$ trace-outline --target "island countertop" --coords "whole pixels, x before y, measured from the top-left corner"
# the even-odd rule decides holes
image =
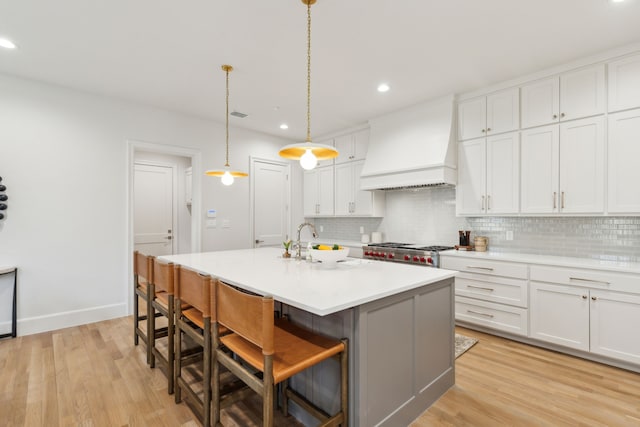
[[[321,316],[327,315],[455,276],[455,271],[394,263],[350,258],[346,261],[338,263],[333,269],[316,262],[311,263],[304,260],[287,259],[281,258],[282,250],[277,248],[257,248],[249,249],[184,254],[158,257],[164,260],[183,265],[218,278],[225,282],[261,295],[269,295],[278,301]]]

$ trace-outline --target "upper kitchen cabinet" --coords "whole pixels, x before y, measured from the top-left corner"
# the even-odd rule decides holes
[[[521,86],[522,108],[522,128],[527,128],[603,114],[605,110],[605,71],[604,64],[580,69]]]
[[[334,216],[334,170],[333,166],[326,166],[322,167],[318,167],[312,170],[304,172],[303,212],[305,217],[330,216]]]
[[[384,212],[385,197],[385,193],[381,191],[374,191],[360,190],[360,177],[365,160],[340,164],[335,165],[335,216],[383,216]]]
[[[640,109],[627,111],[609,115],[608,138],[608,213],[619,214],[640,213],[640,192],[637,187],[640,180],[640,169],[637,164],[640,157]]]
[[[458,148],[459,161],[457,195],[457,215],[496,214],[513,214],[519,212],[519,171],[520,159],[519,136],[518,131],[500,135],[460,142]]]
[[[353,161],[364,160],[366,156],[369,142],[369,129],[364,129],[356,132],[334,138],[335,146],[339,153],[339,155],[335,160],[335,164],[339,164]]]
[[[512,88],[484,96],[463,101],[458,104],[458,140],[466,140],[513,131],[519,129],[519,92],[518,88]]]
[[[521,152],[521,212],[539,214],[557,213],[578,214],[600,214],[604,212],[604,192],[605,150],[604,117],[597,117],[522,131]]]
[[[608,104],[609,112],[613,112],[628,109],[640,107],[640,54],[636,54],[616,61],[610,62],[608,65],[609,88],[608,86]]]

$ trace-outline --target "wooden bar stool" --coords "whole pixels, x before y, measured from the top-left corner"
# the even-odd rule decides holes
[[[321,426],[348,425],[348,353],[347,339],[337,340],[325,337],[287,322],[281,327],[275,325],[273,298],[251,295],[240,291],[215,279],[213,283],[216,294],[213,318],[213,417],[215,427],[220,425],[220,409],[230,397],[220,395],[219,364],[225,367],[261,396],[263,400],[263,427],[273,427],[274,386],[283,383],[283,406],[285,414],[289,398],[312,415],[321,421]],[[341,406],[339,413],[331,416],[292,390],[287,387],[287,380],[294,375],[331,357],[338,357],[340,361],[341,384],[340,388]],[[231,332],[221,337],[218,331],[221,325],[225,327]],[[223,349],[223,345],[233,352],[236,357],[232,357]]]
[[[211,417],[211,344],[212,335],[211,322],[210,297],[211,277],[185,267],[174,265],[175,310],[176,325],[175,338],[175,402],[180,403],[182,399],[182,391],[186,392],[187,398],[192,404],[204,426],[209,426]],[[182,336],[183,332],[203,349],[202,389],[203,397],[199,397],[196,391],[182,375]],[[189,308],[183,310],[183,304],[189,304]]]
[[[133,315],[134,325],[134,345],[138,346],[140,338],[144,342],[147,348],[147,365],[151,360],[151,350],[148,336],[151,329],[149,320],[151,312],[152,287],[153,275],[153,261],[155,257],[151,256],[147,256],[137,251],[134,251],[133,267],[134,305],[134,311]],[[139,309],[139,297],[145,301],[146,309],[146,314],[140,316]],[[140,329],[139,321],[146,321],[146,331]]]
[[[173,395],[174,389],[174,365],[175,359],[174,355],[175,317],[174,290],[174,264],[163,262],[157,259],[153,259],[153,276],[152,285],[153,293],[151,302],[150,325],[150,329],[156,333],[150,334],[150,345],[151,350],[150,367],[154,369],[156,360],[164,367],[168,382],[168,393]],[[157,347],[156,339],[164,336],[167,336],[167,346],[166,355]],[[167,319],[167,324],[166,328],[156,329],[156,312]]]

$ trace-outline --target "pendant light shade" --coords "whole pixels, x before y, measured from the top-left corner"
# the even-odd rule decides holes
[[[279,152],[280,156],[287,159],[299,160],[302,168],[309,170],[314,169],[319,160],[328,160],[338,157],[338,152],[334,147],[327,145],[313,143],[311,139],[311,115],[310,111],[311,95],[310,86],[311,80],[311,6],[317,0],[301,0],[307,7],[307,136],[305,142],[285,146]]]
[[[217,177],[221,177],[222,184],[228,186],[233,184],[235,178],[248,176],[248,174],[244,172],[236,171],[231,170],[229,163],[229,74],[234,68],[230,65],[222,65],[222,69],[226,74],[226,161],[224,168],[216,170],[206,170],[205,175]]]

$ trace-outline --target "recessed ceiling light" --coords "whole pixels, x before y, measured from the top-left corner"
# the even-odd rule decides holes
[[[9,49],[15,49],[16,47],[16,45],[11,41],[7,39],[1,38],[0,39],[0,47],[6,48]]]
[[[378,92],[386,92],[390,90],[390,86],[384,82],[377,87]]]
[[[625,1],[626,0],[610,0],[610,2],[615,3],[621,3]]]
[[[280,129],[281,129],[285,130],[289,128],[289,126],[285,123],[284,123],[280,125]]]

